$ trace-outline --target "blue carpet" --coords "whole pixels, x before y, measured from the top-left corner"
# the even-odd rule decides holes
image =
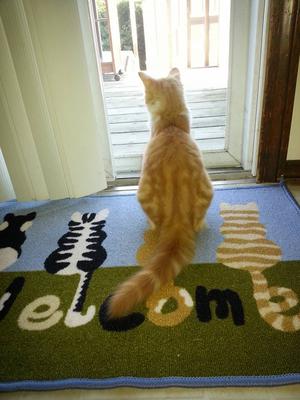
[[[36,212],[36,216],[30,229],[26,234],[27,238],[22,247],[22,256],[16,262],[6,269],[6,271],[23,271],[44,270],[44,262],[47,257],[57,246],[58,239],[68,231],[68,224],[74,212],[87,213],[96,213],[103,209],[109,210],[105,228],[106,235],[105,246],[107,257],[103,264],[104,267],[137,265],[135,256],[137,249],[143,242],[143,235],[147,225],[147,220],[137,200],[135,195],[117,195],[108,197],[92,196],[76,199],[67,199],[55,201],[18,202],[14,201],[5,202],[0,205],[0,221],[8,213],[20,215]],[[261,223],[267,227],[267,238],[276,242],[281,248],[283,261],[300,259],[300,211],[284,185],[264,186],[255,185],[250,187],[229,188],[219,188],[215,189],[213,201],[207,215],[207,227],[198,235],[196,254],[193,263],[199,263],[216,262],[216,249],[224,239],[219,231],[223,221],[219,213],[220,203],[243,204],[254,202],[258,205]]]

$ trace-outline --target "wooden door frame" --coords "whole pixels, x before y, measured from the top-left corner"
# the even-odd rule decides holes
[[[286,161],[293,110],[294,100],[300,51],[300,0],[269,0],[269,21],[268,44],[266,58],[266,69],[263,104],[261,121],[260,140],[258,153],[257,182],[275,182],[279,180],[282,175],[289,176],[291,175],[300,177],[300,161]]]

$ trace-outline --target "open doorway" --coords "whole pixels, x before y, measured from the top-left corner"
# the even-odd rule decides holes
[[[136,72],[143,70],[155,77],[164,77],[173,66],[180,67],[188,107],[191,115],[191,133],[203,153],[206,166],[213,169],[234,168],[241,168],[245,141],[243,134],[248,64],[250,21],[250,1],[222,0],[95,0],[96,23],[98,28],[98,41],[103,77],[103,85],[115,172],[117,177],[131,177],[138,176],[141,168],[142,156],[150,135],[148,112],[144,103],[144,89]]]

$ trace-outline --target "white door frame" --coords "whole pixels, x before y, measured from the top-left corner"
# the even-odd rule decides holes
[[[224,151],[217,151],[203,152],[204,162],[208,168],[242,167],[255,174],[257,148],[259,139],[259,125],[261,109],[267,31],[268,15],[268,0],[231,0],[230,43],[228,82],[228,105],[226,126],[225,145]],[[109,180],[113,180],[115,176],[107,119],[105,116],[106,125],[103,136],[106,158],[106,168]],[[100,83],[102,102],[104,97],[100,57],[97,47],[97,41],[93,13],[92,0],[88,0],[95,47],[98,63],[98,71]],[[81,1],[77,0],[79,5]]]
[[[250,0],[231,0],[230,25],[229,63],[227,97],[228,95],[225,142],[225,149],[232,157],[241,163],[242,145],[243,120],[245,105],[246,89],[248,54],[248,45],[250,18]]]
[[[256,64],[253,65],[253,71],[254,81],[256,85],[255,96],[253,95],[251,106],[249,108],[249,126],[246,137],[248,143],[246,142],[244,147],[243,162],[244,169],[251,168],[252,176],[256,176],[258,155],[259,141],[261,122],[262,111],[264,92],[264,87],[266,63],[266,59],[268,38],[269,16],[269,0],[264,0],[259,6],[257,13],[259,21],[261,18],[263,22],[258,24],[257,36],[261,38],[260,43],[256,47],[256,56],[255,58]],[[259,30],[260,26],[262,30]]]
[[[225,149],[229,155],[239,162],[244,169],[251,171],[254,176],[256,172],[256,157],[259,138],[259,131],[263,90],[266,46],[267,40],[268,10],[268,0],[231,0],[231,37],[229,65],[228,104],[226,130],[226,140]]]

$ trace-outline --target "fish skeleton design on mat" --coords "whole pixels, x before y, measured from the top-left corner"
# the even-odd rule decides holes
[[[69,231],[58,240],[59,247],[48,256],[44,265],[48,273],[62,275],[68,275],[79,274],[80,278],[78,286],[71,305],[67,313],[65,320],[65,324],[69,327],[74,327],[86,324],[94,317],[96,309],[94,305],[90,305],[87,310],[86,314],[82,314],[83,307],[88,287],[94,271],[102,265],[107,256],[106,250],[101,245],[107,236],[103,229],[105,225],[105,220],[109,213],[108,209],[104,209],[97,213],[87,213],[83,214],[76,212],[73,214],[69,223]]]
[[[275,265],[281,258],[281,250],[274,242],[266,239],[266,229],[264,225],[259,222],[259,212],[256,203],[250,203],[243,205],[233,205],[225,203],[221,203],[220,208],[220,214],[223,218],[224,222],[220,229],[225,239],[217,249],[217,261],[231,268],[248,271],[253,283],[254,297],[261,317],[270,325],[275,329],[287,332],[293,332],[300,329],[300,314],[294,315],[287,315],[281,314],[300,303],[294,291],[288,288],[280,287],[269,287],[266,279],[262,272],[266,269]]]

